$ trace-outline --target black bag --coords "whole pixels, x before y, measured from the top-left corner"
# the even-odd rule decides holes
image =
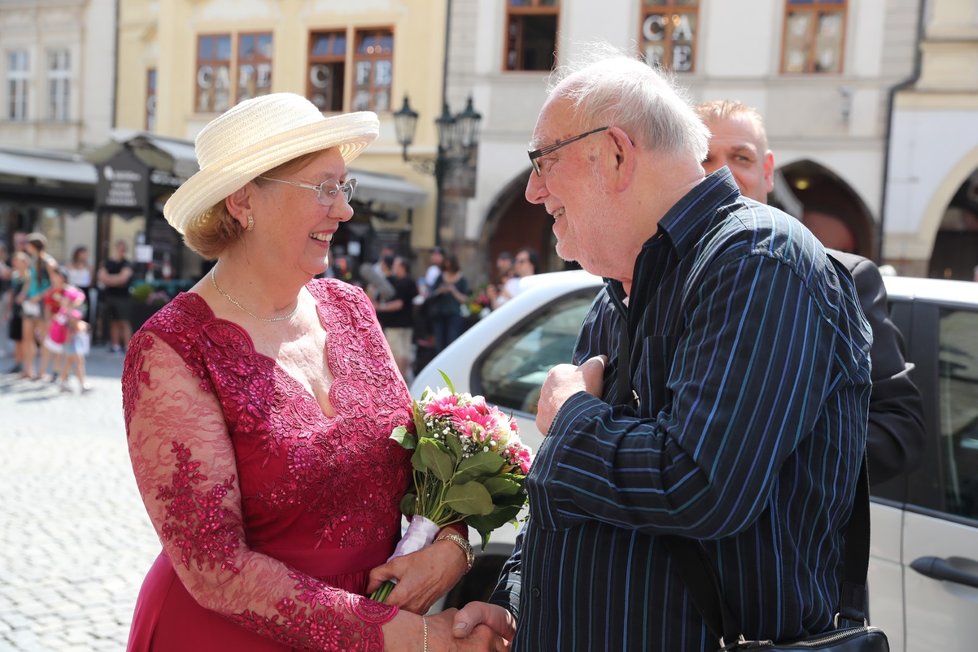
[[[884,633],[880,629],[870,626],[844,628],[803,639],[794,643],[776,644],[769,641],[739,641],[732,645],[728,645],[719,649],[725,651],[756,650],[771,652],[794,650],[820,650],[828,652],[889,652],[888,642]]]

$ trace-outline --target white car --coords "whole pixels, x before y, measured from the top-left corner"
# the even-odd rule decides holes
[[[923,395],[928,440],[918,468],[873,489],[870,577],[870,618],[886,632],[893,652],[973,652],[978,642],[978,283],[885,276],[893,320],[904,334],[908,360],[915,363],[914,378]],[[601,284],[601,279],[580,271],[536,275],[525,279],[522,292],[463,334],[423,369],[412,384],[412,394],[418,397],[425,387],[443,385],[438,369],[448,374],[458,390],[480,394],[518,419],[522,437],[535,450],[542,440],[533,420],[539,388],[549,369],[557,363],[569,362],[581,322]],[[472,572],[445,598],[448,607],[487,597],[515,539],[516,529],[505,525],[494,533],[487,550],[480,552]]]

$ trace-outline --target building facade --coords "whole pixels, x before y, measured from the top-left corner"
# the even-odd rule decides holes
[[[884,214],[887,237],[885,254],[889,260],[911,269],[919,275],[978,281],[978,111],[978,3],[961,0],[932,0],[926,5],[918,64],[910,81],[894,93]]]
[[[373,259],[379,246],[390,245],[404,252],[431,247],[434,241],[435,179],[405,164],[396,138],[392,114],[406,94],[421,115],[432,119],[420,121],[413,148],[415,154],[433,156],[437,140],[433,121],[443,97],[446,3],[423,0],[376,0],[365,4],[330,0],[128,0],[120,5],[117,127],[191,141],[205,124],[238,101],[266,93],[286,91],[305,95],[326,113],[372,110],[381,118],[381,137],[353,164],[352,175],[358,177],[357,214],[334,244],[334,256],[349,256],[354,263]]]
[[[76,246],[94,247],[95,219],[91,189],[95,179],[94,168],[83,159],[83,154],[107,140],[113,121],[115,18],[116,0],[0,0],[0,205],[0,239],[9,242],[14,231],[40,230],[48,236],[50,251],[61,260]]]
[[[604,41],[670,70],[692,100],[735,99],[756,107],[764,117],[779,173],[779,188],[790,189],[802,219],[814,230],[838,238],[838,246],[892,264],[902,273],[926,274],[940,220],[952,196],[974,169],[978,131],[963,128],[976,99],[975,3],[968,0],[860,0],[616,0],[612,5],[578,0],[511,0],[490,3],[454,0],[448,72],[448,100],[458,103],[471,93],[484,116],[479,153],[476,196],[468,202],[460,247],[484,271],[497,252],[531,244],[544,253],[548,270],[563,266],[552,254],[551,221],[541,207],[527,205],[522,195],[530,168],[525,153],[552,63],[570,60],[587,51],[591,42]],[[921,153],[920,144],[908,140],[906,108],[919,107],[923,98],[947,119],[953,114],[959,122],[942,126],[956,138],[954,155],[948,157],[934,140],[927,158],[894,158],[894,150]],[[942,195],[914,184],[915,199],[884,200],[885,176],[909,161],[946,186]],[[918,49],[924,52],[923,69],[918,78]],[[942,83],[943,93],[935,96],[933,84]]]

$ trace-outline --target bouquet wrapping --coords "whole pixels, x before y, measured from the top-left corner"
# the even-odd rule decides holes
[[[530,450],[519,440],[517,422],[479,396],[456,392],[449,378],[441,372],[447,386],[436,391],[426,388],[420,399],[413,402],[413,428],[401,426],[394,429],[391,437],[407,450],[412,450],[413,484],[400,503],[401,512],[412,520],[390,559],[413,552],[431,543],[440,529],[460,521],[479,531],[484,549],[493,530],[508,522],[515,522],[527,499],[525,483],[531,460]],[[370,596],[382,602],[394,587],[393,582],[386,582]]]

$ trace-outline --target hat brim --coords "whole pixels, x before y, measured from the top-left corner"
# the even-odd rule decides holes
[[[347,164],[358,156],[378,135],[379,123],[374,112],[354,112],[330,117],[260,141],[228,158],[210,165],[194,174],[177,189],[164,205],[164,218],[182,235],[188,226],[202,218],[207,210],[265,172],[305,154],[337,148]]]

